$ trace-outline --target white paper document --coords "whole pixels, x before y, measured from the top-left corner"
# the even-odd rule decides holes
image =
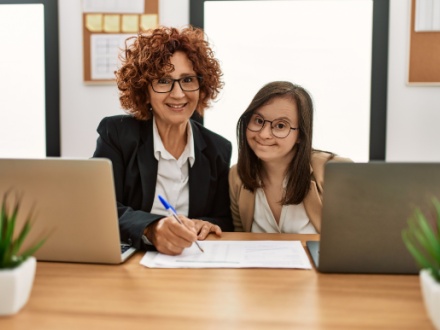
[[[127,38],[133,36],[132,34],[106,34],[103,33],[99,34],[93,34],[90,36],[91,58],[91,79],[115,79],[114,71],[118,69],[119,60],[118,55],[125,47],[125,42]]]
[[[83,0],[83,12],[88,13],[138,13],[140,14],[144,12],[144,0]]]
[[[141,260],[140,264],[152,268],[288,268],[311,269],[311,265],[306,253],[300,241],[201,241],[199,243],[205,251],[203,254],[194,243],[191,247],[185,249],[181,255],[175,256],[170,256],[156,252],[148,251]]]
[[[440,31],[440,0],[416,0],[415,13],[415,32],[425,32]]]

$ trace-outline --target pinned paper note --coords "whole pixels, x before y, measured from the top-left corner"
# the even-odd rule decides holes
[[[114,72],[118,69],[120,51],[126,47],[125,43],[128,36],[136,36],[141,30],[155,28],[159,25],[159,18],[158,13],[160,0],[79,0],[82,4],[82,17],[84,68],[84,82],[106,83],[115,80]]]
[[[120,15],[104,15],[104,32],[116,33],[120,32]]]
[[[141,15],[141,23],[140,25],[143,30],[154,28],[156,28],[158,24],[158,15],[154,14],[145,14]]]
[[[90,13],[94,12],[95,13],[143,13],[145,10],[145,4],[144,0],[87,0],[83,0],[83,12]]]
[[[91,52],[91,79],[96,80],[106,80],[115,78],[114,71],[117,70],[118,60],[118,56],[121,50],[124,49],[127,38],[134,35],[126,34],[92,34],[90,38]]]
[[[440,31],[440,0],[416,0],[415,17],[415,31],[418,32],[436,31]]]
[[[85,24],[87,29],[92,32],[102,32],[103,28],[103,15],[101,14],[87,14],[85,18],[86,22]]]
[[[127,33],[131,32],[135,33],[139,31],[139,15],[123,15],[122,18],[122,32]]]

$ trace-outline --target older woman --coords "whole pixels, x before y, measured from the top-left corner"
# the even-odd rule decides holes
[[[222,231],[232,231],[233,227],[229,209],[228,176],[232,148],[230,142],[191,119],[193,115],[202,116],[210,101],[216,98],[222,86],[221,77],[222,73],[202,30],[190,27],[179,30],[175,28],[160,27],[140,34],[127,40],[125,52],[121,57],[122,65],[116,73],[121,105],[128,114],[104,118],[97,129],[99,135],[94,157],[104,157],[112,160],[117,200],[121,240],[129,242],[136,248],[145,248],[152,244],[160,252],[173,255],[179,254],[197,240],[203,240],[211,232],[220,235]],[[167,214],[157,195],[162,195],[176,210],[182,223]]]

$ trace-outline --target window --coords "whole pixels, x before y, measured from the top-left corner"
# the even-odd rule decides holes
[[[2,45],[2,51],[0,55],[0,68],[2,75],[0,82],[1,95],[0,102],[0,157],[21,158],[36,158],[60,155],[59,116],[59,85],[57,0],[45,1],[0,1],[0,41]]]
[[[205,112],[204,125],[229,139],[234,144],[233,164],[237,156],[235,126],[238,118],[248,105],[259,88],[269,81],[278,80],[287,80],[305,87],[311,94],[315,104],[314,131],[314,148],[329,150],[357,161],[379,160],[385,158],[386,101],[388,32],[388,1],[378,0],[339,0],[253,1],[190,1],[190,23],[204,28],[224,71],[225,88],[211,109]]]

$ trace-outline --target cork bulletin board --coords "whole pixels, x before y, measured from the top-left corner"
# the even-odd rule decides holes
[[[413,85],[440,85],[440,30],[436,28],[429,30],[418,29],[416,23],[416,10],[421,8],[416,6],[416,0],[411,0],[410,41],[408,80],[408,84]]]
[[[115,0],[111,1],[93,0],[83,0],[82,26],[83,32],[83,70],[84,82],[90,84],[105,84],[114,82],[114,72],[117,68],[119,51],[125,46],[125,40],[129,37],[137,34],[139,31],[155,27],[159,24],[158,17],[158,0]]]

